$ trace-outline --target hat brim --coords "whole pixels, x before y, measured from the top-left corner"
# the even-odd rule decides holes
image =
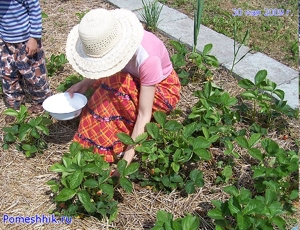
[[[87,78],[93,79],[97,79],[110,76],[122,70],[131,59],[141,43],[144,34],[144,30],[142,25],[138,19],[135,14],[128,10],[124,9],[116,9],[111,11],[113,12],[115,18],[119,21],[122,35],[117,45],[111,50],[103,56],[98,58],[87,56],[84,51],[82,45],[79,35],[78,30],[79,25],[74,26],[70,32],[67,39],[66,48],[66,56],[69,62],[76,71],[83,76]]]

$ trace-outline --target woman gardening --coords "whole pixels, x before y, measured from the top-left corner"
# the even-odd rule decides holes
[[[82,19],[79,25],[75,26],[69,33],[66,46],[66,52],[67,58],[74,69],[86,79],[74,85],[67,90],[72,98],[74,92],[83,93],[92,86],[95,92],[82,112],[78,129],[73,139],[85,147],[93,147],[95,153],[102,154],[107,162],[114,162],[114,156],[124,152],[123,158],[130,164],[135,154],[134,149],[130,146],[124,146],[117,137],[117,133],[124,132],[130,135],[134,139],[145,131],[145,126],[150,120],[154,111],[170,112],[176,105],[180,97],[180,84],[177,74],[173,69],[167,49],[162,42],[153,34],[144,30],[142,25],[133,12],[123,9],[110,10],[100,9],[95,9],[88,12]],[[119,176],[116,170],[112,176]]]

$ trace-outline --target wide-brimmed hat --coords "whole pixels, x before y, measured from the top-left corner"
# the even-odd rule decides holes
[[[79,24],[73,27],[68,36],[66,46],[66,55],[69,62],[78,73],[87,78],[96,79],[112,75],[122,70],[131,59],[141,43],[144,33],[143,27],[139,20],[134,13],[128,10],[124,9],[107,10],[103,9],[93,9],[84,16]]]

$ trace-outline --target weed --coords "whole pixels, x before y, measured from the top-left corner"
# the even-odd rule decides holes
[[[143,6],[143,10],[140,14],[147,26],[147,29],[153,32],[157,30],[157,28],[159,21],[159,17],[163,7],[164,6],[157,1],[158,0],[153,1],[147,0],[142,0]]]

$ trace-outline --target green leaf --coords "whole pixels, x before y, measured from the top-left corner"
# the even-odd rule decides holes
[[[16,141],[16,137],[11,133],[6,133],[8,134],[5,134],[4,138],[4,142],[11,143],[15,142]]]
[[[100,174],[102,171],[102,169],[94,164],[95,163],[88,163],[90,164],[86,164],[82,169],[83,172],[86,172],[94,174]]]
[[[121,160],[119,160],[118,164],[117,162],[117,167],[118,171],[123,178],[125,175],[125,170],[127,165],[127,161],[123,159]]]
[[[255,86],[254,83],[247,79],[242,79],[244,80],[240,80],[238,83],[239,86],[245,89],[251,89]]]
[[[39,124],[41,125],[36,126],[37,129],[42,131],[44,133],[42,134],[49,135],[49,130],[46,126]]]
[[[248,150],[249,154],[254,158],[258,160],[263,161],[263,155],[259,149],[257,148],[251,148],[249,149]]]
[[[151,122],[146,124],[146,129],[150,136],[154,139],[158,139],[159,137],[159,128],[156,123]]]
[[[239,193],[238,189],[234,186],[230,185],[231,186],[228,186],[224,188],[223,187],[223,191],[229,194],[230,195],[234,196],[235,197],[239,195]]]
[[[201,148],[197,148],[199,149],[194,149],[194,152],[203,160],[210,160],[212,158],[211,154],[208,150]]]
[[[289,197],[291,200],[297,199],[299,197],[299,193],[298,190],[292,190]]]
[[[127,145],[134,145],[134,141],[128,134],[124,133],[117,133],[117,137],[119,138],[121,142]]]
[[[173,215],[172,214],[162,210],[159,210],[157,213],[157,221],[165,222],[169,222],[173,219]]]
[[[193,149],[203,148],[206,149],[204,148],[208,148],[212,145],[211,144],[208,140],[201,136],[198,136],[198,137],[194,139],[192,145],[193,143]]]
[[[274,93],[282,100],[283,100],[285,96],[285,92],[283,90],[277,89],[274,91],[272,92]]]
[[[9,115],[12,116],[17,117],[19,113],[15,110],[11,108],[9,108],[5,110],[4,113],[5,115]]]
[[[223,214],[221,210],[215,209],[210,210],[207,214],[207,215],[213,219],[221,220],[225,219],[223,216]]]
[[[189,214],[183,218],[181,222],[182,222],[182,230],[194,230],[199,229],[200,223],[199,219],[195,216],[193,216]]]
[[[69,181],[69,185],[70,189],[74,189],[78,187],[82,182],[84,174],[81,170],[78,170],[76,171],[71,175],[68,177]]]
[[[84,186],[90,188],[97,188],[99,186],[97,181],[94,179],[89,179],[84,182]]]
[[[65,201],[69,200],[74,197],[74,196],[76,193],[76,191],[72,189],[67,188],[63,188],[60,192],[55,198],[55,201]]]
[[[186,182],[185,187],[185,191],[189,194],[191,194],[195,192],[195,185],[193,181],[190,180]]]
[[[4,129],[2,130],[8,133],[17,134],[19,131],[19,125],[14,125],[11,127],[5,127],[1,128]]]
[[[225,168],[221,171],[223,172],[221,172],[224,177],[227,178],[225,180],[226,184],[228,181],[232,176],[232,169],[230,165],[229,165],[225,166]]]
[[[140,165],[138,162],[136,162],[129,164],[126,168],[124,174],[124,176],[128,176],[128,175],[132,174],[138,170]]]
[[[135,144],[138,144],[144,141],[148,138],[148,133],[145,132],[137,136],[135,140]]]
[[[254,83],[255,81],[255,85],[258,85],[265,80],[267,75],[267,71],[265,70],[259,70],[255,76]]]
[[[108,184],[102,184],[100,185],[100,189],[101,189],[103,193],[107,194],[109,197],[109,199],[113,197],[114,193],[114,187],[112,185]]]
[[[77,195],[80,201],[81,202],[88,213],[94,213],[96,210],[95,204],[91,202],[91,199],[89,194],[86,190],[82,190],[78,192]]]
[[[259,133],[256,133],[252,134],[248,142],[250,148],[254,146],[254,145],[258,143],[261,137],[261,134]]]
[[[182,136],[186,139],[187,139],[196,131],[197,127],[197,123],[195,122],[192,123],[187,125],[183,127],[183,129]]]
[[[24,124],[20,127],[19,134],[19,139],[21,142],[24,141],[31,130],[32,129],[31,126],[27,125],[28,124]]]
[[[276,200],[277,196],[277,193],[272,189],[266,189],[265,196],[267,206],[268,205],[272,203],[272,202]]]
[[[77,142],[72,142],[69,149],[71,154],[74,155],[78,153],[76,152],[79,152],[82,148],[82,146]]]
[[[182,124],[181,124],[178,122],[174,120],[172,120],[168,121],[165,125],[164,128],[169,131],[177,131],[181,129],[182,128]]]
[[[286,222],[283,218],[279,216],[276,216],[271,219],[272,223],[279,227],[279,229],[284,230],[286,229]]]
[[[212,49],[213,45],[210,43],[211,44],[207,44],[204,46],[202,54],[205,55],[209,54]]]
[[[66,170],[66,168],[62,165],[58,163],[56,163],[52,165],[49,169],[50,171],[57,172],[65,172]]]
[[[173,163],[172,161],[171,166],[175,173],[176,172],[177,173],[180,169],[180,165],[174,162]]]
[[[165,113],[160,111],[157,111],[153,113],[153,115],[157,123],[162,127],[164,127],[164,126],[166,122],[166,115]]]
[[[242,136],[237,136],[235,140],[236,140],[237,144],[244,148],[248,149],[249,147],[249,146],[248,142],[246,138]]]
[[[36,128],[32,128],[31,133],[30,132],[31,136],[32,136],[37,139],[41,138],[40,137],[40,134],[38,132]]]
[[[232,215],[233,214],[239,214],[241,212],[241,208],[239,204],[237,199],[234,197],[230,197],[228,201],[228,207]]]
[[[243,98],[248,99],[255,99],[257,96],[255,92],[253,91],[247,91],[245,92],[244,92],[240,94]]]
[[[132,184],[127,178],[121,177],[119,181],[121,186],[127,193],[131,193],[133,187]]]

